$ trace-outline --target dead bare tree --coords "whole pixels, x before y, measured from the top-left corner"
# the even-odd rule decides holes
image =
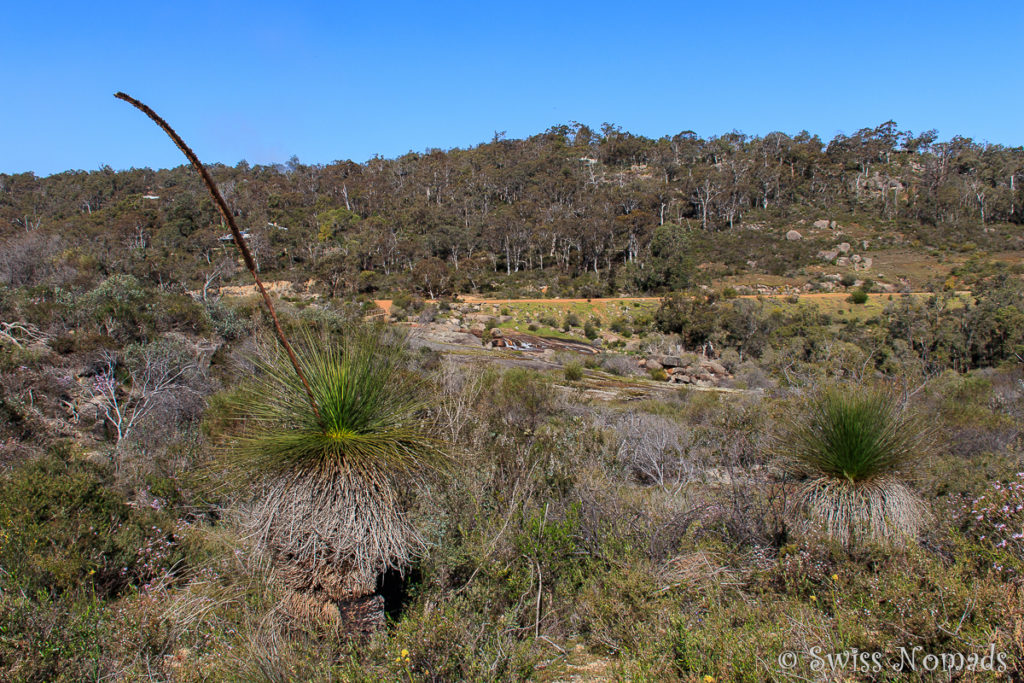
[[[454,444],[460,442],[460,437],[469,421],[479,398],[482,388],[480,373],[459,365],[457,361],[447,358],[443,361],[438,378],[441,394],[435,409],[435,423],[438,430],[442,432],[447,442]]]
[[[100,409],[106,422],[114,430],[115,444],[113,459],[116,468],[119,464],[124,446],[132,437],[138,428],[169,395],[179,393],[196,393],[188,381],[198,368],[195,358],[187,356],[176,345],[159,342],[144,346],[136,352],[122,355],[110,350],[101,353],[100,370],[86,387],[86,397]],[[125,376],[125,381],[119,381],[118,374]]]
[[[696,469],[688,454],[692,441],[691,434],[680,425],[666,418],[645,413],[625,413],[610,422],[619,437],[617,456],[634,474],[641,482],[653,484],[672,494],[678,493],[687,482],[693,479]]]

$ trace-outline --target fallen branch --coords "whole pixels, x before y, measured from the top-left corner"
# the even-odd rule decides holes
[[[0,340],[8,342],[19,348],[23,348],[26,343],[32,343],[45,342],[48,338],[33,325],[29,323],[17,322],[4,322],[0,321]]]

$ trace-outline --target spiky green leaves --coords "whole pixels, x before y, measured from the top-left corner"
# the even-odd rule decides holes
[[[854,483],[867,481],[879,476],[890,474],[919,457],[925,447],[925,431],[917,421],[899,407],[899,403],[885,391],[853,387],[831,387],[820,392],[808,400],[803,414],[789,435],[784,445],[797,467],[810,476],[823,476]]]
[[[241,412],[248,426],[243,436],[232,445],[233,461],[254,474],[292,473],[297,469],[329,476],[345,469],[371,469],[396,475],[440,467],[443,457],[435,442],[423,433],[419,416],[424,406],[424,384],[408,369],[403,346],[395,332],[382,328],[361,328],[346,334],[338,345],[306,338],[295,352],[316,400],[319,417],[308,401],[304,387],[286,359],[278,357],[259,362],[257,386],[251,405],[243,406]]]

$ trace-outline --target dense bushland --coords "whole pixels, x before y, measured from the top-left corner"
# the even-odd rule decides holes
[[[1020,248],[1020,150],[905,134],[885,125],[824,144],[808,136],[642,139],[614,129],[557,128],[535,138],[358,164],[213,169],[263,269],[300,283],[279,300],[284,330],[316,340],[321,392],[338,411],[333,433],[301,410],[302,393],[289,375],[254,361],[268,338],[266,316],[251,300],[218,295],[239,270],[196,179],[185,169],[0,176],[0,570],[0,676],[6,680],[459,680],[594,679],[759,681],[776,677],[779,652],[825,650],[975,652],[991,644],[1019,671],[1024,654],[1024,488],[1024,299],[1019,267],[977,254],[924,297],[885,292],[851,272],[833,282],[853,299],[830,308],[802,299],[737,298],[735,288],[700,289],[714,274],[799,272],[824,244],[782,238],[782,227],[827,217],[870,225],[880,245],[961,253]],[[606,318],[572,309],[528,320],[532,330],[601,344],[601,354],[537,356],[432,348],[375,357],[375,338],[355,368],[343,351],[373,291],[396,291],[393,318],[426,326],[451,314],[452,305],[422,300],[461,290],[523,292],[542,285],[550,295],[676,290],[646,311],[622,305]],[[362,639],[339,638],[325,622],[289,618],[286,571],[305,516],[334,512],[366,492],[384,505],[408,546],[373,558],[361,588],[384,597],[388,627]],[[334,447],[364,425],[361,406],[378,406],[378,427],[399,416],[427,451],[440,444],[453,461],[449,478],[390,476],[402,453],[387,451],[363,485],[327,478],[261,498],[276,480],[255,468],[266,454],[286,476],[294,459],[344,470],[352,452]],[[865,515],[847,514],[839,531],[822,515],[821,479],[833,494],[848,483],[899,484],[914,518],[895,533],[861,533]],[[637,366],[641,355],[713,356],[728,376],[713,392],[667,385],[665,368]],[[936,449],[844,450],[848,439],[894,445],[883,427],[931,426]],[[794,423],[816,438],[849,413],[855,418],[830,448],[792,449]],[[815,392],[826,384],[843,396],[884,397],[815,414]],[[494,309],[479,332],[492,341],[516,311]],[[257,435],[257,439],[227,473],[223,447]],[[338,396],[350,371],[361,377],[352,395]],[[825,502],[835,511],[851,498],[838,493]],[[281,522],[268,500],[296,513]],[[792,673],[815,675],[805,659]]]
[[[807,306],[773,314],[770,302],[717,299],[708,337],[736,373],[737,386],[760,386],[763,391],[727,394],[680,389],[642,400],[611,400],[587,394],[590,373],[600,372],[614,354],[550,372],[479,365],[457,354],[413,353],[391,372],[431,385],[432,400],[420,409],[419,421],[446,444],[456,464],[447,480],[424,480],[399,496],[426,548],[403,571],[379,578],[391,622],[384,631],[354,643],[293,622],[278,607],[287,592],[245,531],[251,519],[246,502],[224,487],[212,443],[241,432],[236,408],[252,398],[252,351],[265,323],[240,306],[165,297],[144,285],[115,281],[82,293],[50,295],[24,288],[3,290],[3,309],[31,325],[39,339],[3,344],[3,471],[0,487],[0,659],[6,680],[77,680],[107,676],[172,680],[511,680],[567,677],[584,665],[592,678],[761,681],[779,675],[773,664],[782,650],[885,650],[922,645],[930,652],[971,652],[991,642],[1019,668],[1023,654],[1020,573],[1024,568],[1020,504],[1024,374],[1007,354],[977,356],[977,368],[965,373],[913,353],[892,341],[872,364],[862,339],[887,340],[894,323],[834,324]],[[930,513],[914,538],[892,548],[864,540],[846,547],[827,538],[799,508],[801,483],[776,457],[772,439],[821,383],[887,384],[912,413],[936,428],[936,452],[901,464],[900,472]],[[144,350],[160,367],[189,368],[181,382],[153,394],[154,408],[119,442],[94,385],[105,372],[123,406],[140,406]],[[341,306],[293,307],[282,301],[286,329],[319,329],[329,342],[343,334],[359,311]],[[724,311],[748,306],[761,340],[733,346],[715,335],[733,327]],[[912,335],[935,332],[951,312],[938,299],[923,305]],[[161,307],[180,304],[180,317],[163,316]],[[806,661],[794,673],[812,676]]]

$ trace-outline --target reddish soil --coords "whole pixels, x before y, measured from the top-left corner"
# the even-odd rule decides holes
[[[509,299],[496,299],[465,295],[459,297],[455,302],[470,304],[494,304],[492,305],[523,303],[589,303],[599,305],[614,303],[625,303],[637,301],[659,301],[664,297],[633,297],[611,298],[531,298]],[[843,300],[849,297],[849,292],[815,292],[811,293],[801,293],[797,295],[802,299],[826,299]],[[759,297],[770,298],[786,298],[793,295],[789,294],[752,294],[750,295],[741,295],[737,298],[755,299]],[[392,306],[392,300],[374,300],[375,304],[389,314]],[[930,292],[910,292],[914,295],[926,295]],[[968,292],[957,292],[963,294]]]

